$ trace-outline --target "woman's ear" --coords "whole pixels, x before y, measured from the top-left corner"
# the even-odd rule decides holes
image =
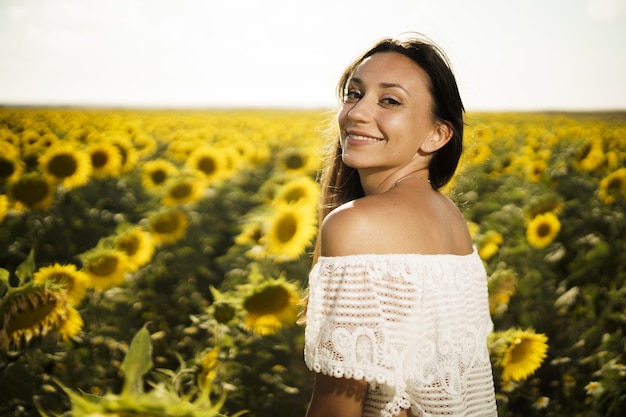
[[[426,153],[434,153],[448,143],[452,137],[453,131],[449,123],[437,121],[436,120],[434,128],[430,135],[425,140],[420,148],[420,150]]]

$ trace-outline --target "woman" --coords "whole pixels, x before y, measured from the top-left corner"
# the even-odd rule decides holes
[[[493,327],[488,308],[486,274],[461,214],[454,204],[438,191],[454,175],[462,149],[463,107],[453,74],[443,53],[434,44],[418,39],[399,40],[385,39],[374,45],[343,72],[337,91],[342,104],[337,117],[339,135],[323,175],[319,233],[313,269],[310,274],[305,336],[305,361],[316,377],[306,417],[397,416],[495,416],[496,412],[492,372],[485,340]]]

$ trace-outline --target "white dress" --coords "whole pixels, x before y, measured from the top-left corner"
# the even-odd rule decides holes
[[[483,417],[497,415],[492,371],[486,340],[493,327],[489,311],[486,272],[475,248],[472,254],[464,255],[377,254],[330,257],[320,257],[310,273],[305,335],[305,362],[310,370],[331,376],[366,380],[369,384],[363,413],[364,417],[389,417],[398,415],[402,409],[409,409],[418,417],[445,416]]]

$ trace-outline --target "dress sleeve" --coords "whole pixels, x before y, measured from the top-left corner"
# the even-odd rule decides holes
[[[389,355],[388,337],[384,327],[384,319],[381,309],[381,302],[373,285],[367,266],[341,257],[324,259],[312,269],[309,279],[309,297],[307,309],[305,336],[305,362],[312,371],[340,378],[365,379],[369,382],[392,382],[398,364],[392,362],[393,355]]]

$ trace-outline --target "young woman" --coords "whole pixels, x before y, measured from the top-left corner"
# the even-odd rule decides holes
[[[316,377],[306,417],[416,416],[496,416],[496,409],[491,365],[485,340],[493,327],[488,308],[486,272],[472,242],[464,219],[454,203],[438,191],[454,174],[462,151],[463,107],[456,81],[444,55],[434,44],[420,39],[383,39],[367,51],[346,69],[337,87],[341,105],[337,118],[339,137],[333,139],[333,147],[322,177],[321,223],[313,269],[310,274],[305,336],[305,361]]]

